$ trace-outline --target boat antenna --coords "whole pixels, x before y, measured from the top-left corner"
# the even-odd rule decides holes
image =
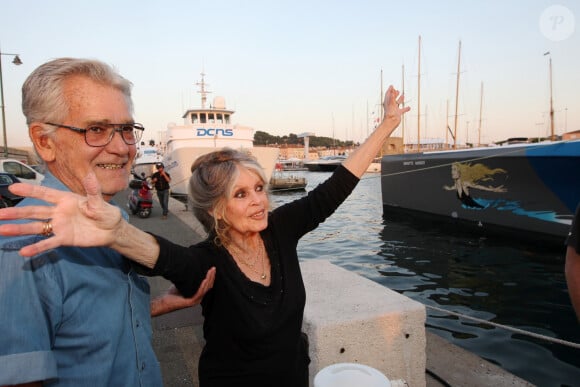
[[[211,93],[211,91],[206,90],[205,87],[210,85],[205,83],[204,76],[205,78],[205,74],[203,71],[200,73],[201,77],[201,81],[196,83],[196,85],[200,87],[200,90],[197,92],[201,94],[201,108],[204,109],[206,104],[207,98],[207,94]]]

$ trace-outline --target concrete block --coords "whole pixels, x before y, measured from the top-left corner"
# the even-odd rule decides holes
[[[426,337],[425,326],[426,314],[424,305],[372,281],[323,260],[311,260],[300,263],[306,289],[307,299],[304,315],[303,330],[309,336],[311,364],[309,369],[311,382],[318,371],[327,366],[338,363],[360,363],[377,369],[391,380],[403,380],[410,386],[425,386],[426,348]]]

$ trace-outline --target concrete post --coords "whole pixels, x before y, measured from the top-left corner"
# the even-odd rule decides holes
[[[377,369],[393,381],[397,380],[405,382],[410,386],[425,386],[426,350],[426,337],[425,326],[426,314],[424,305],[372,281],[323,260],[311,260],[300,263],[306,288],[307,300],[304,315],[303,330],[309,336],[311,361],[310,368],[311,382],[318,371],[329,365],[339,363],[360,363]]]

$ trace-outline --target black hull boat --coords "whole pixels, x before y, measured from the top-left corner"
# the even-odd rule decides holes
[[[575,209],[580,199],[580,180],[577,176],[580,166],[580,140],[572,141],[547,142],[447,151],[391,155],[383,156],[381,164],[381,181],[383,209],[385,214],[411,214],[459,224],[473,230],[519,237],[530,240],[538,239],[563,244],[570,228]]]
[[[304,162],[304,166],[311,172],[331,172],[333,171],[346,160],[346,156],[324,156],[317,160],[309,161]]]

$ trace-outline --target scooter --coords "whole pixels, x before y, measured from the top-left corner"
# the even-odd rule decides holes
[[[141,173],[141,177],[134,175],[135,178],[130,181],[129,186],[131,189],[128,199],[127,205],[133,215],[137,215],[141,218],[146,218],[150,216],[152,210],[153,204],[151,189],[147,180],[145,177],[145,173]]]

